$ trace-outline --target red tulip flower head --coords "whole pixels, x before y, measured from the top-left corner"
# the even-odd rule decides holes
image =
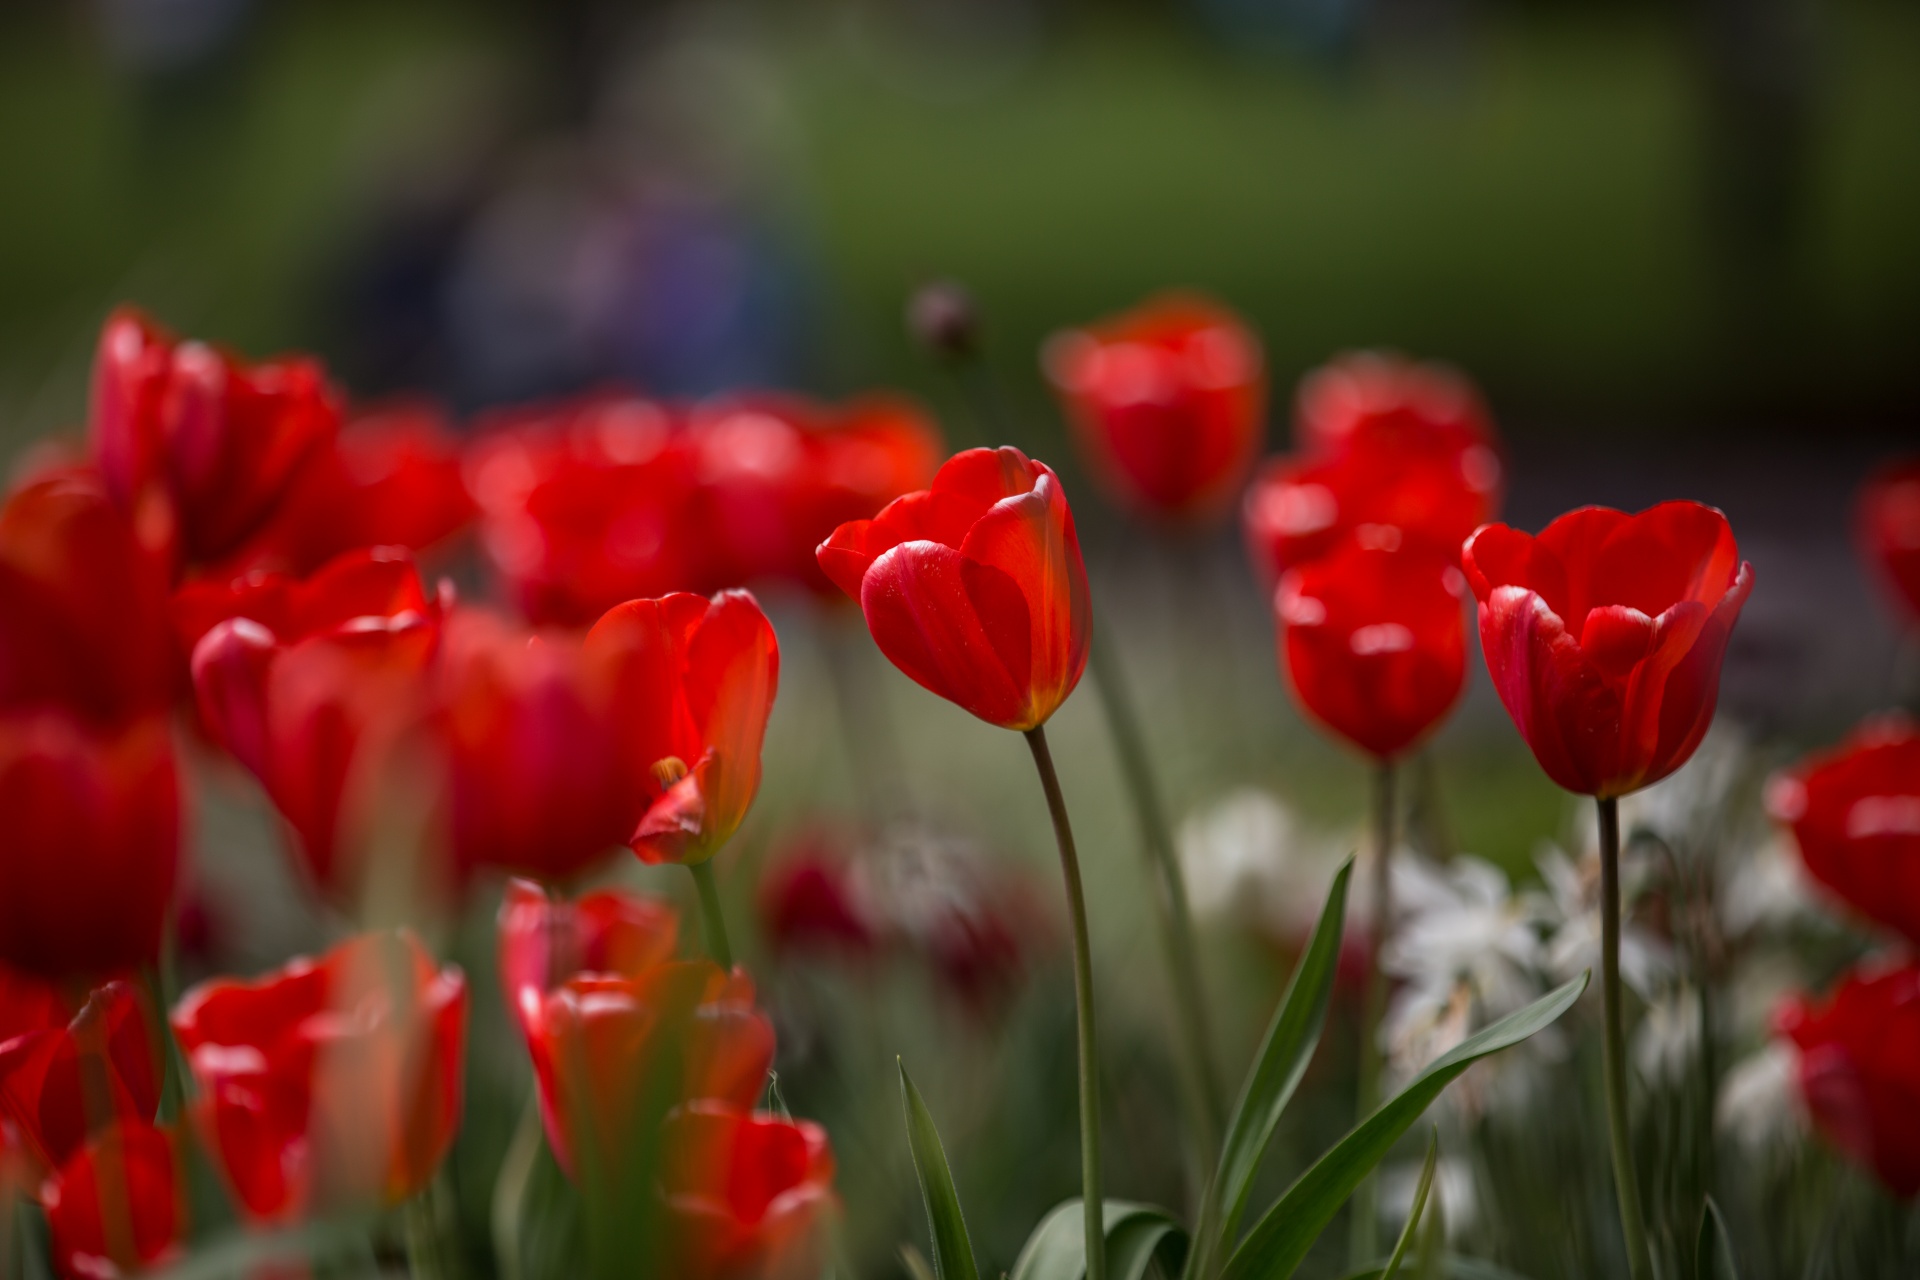
[[[1568,791],[1605,798],[1619,797],[1664,778],[1690,758],[1712,721],[1727,640],[1752,587],[1752,565],[1740,560],[1732,531],[1720,511],[1694,502],[1667,502],[1633,515],[1594,506],[1555,519],[1537,538],[1499,524],[1478,529],[1463,549],[1466,574],[1478,601],[1481,642],[1492,679],[1508,712],[1548,776]]]
[[[1266,389],[1259,340],[1239,318],[1213,302],[1193,295],[1169,294],[1151,300],[1132,311],[1090,327],[1056,334],[1045,348],[1044,365],[1090,467],[1125,505],[1151,516],[1178,522],[1208,519],[1221,513],[1237,496],[1258,453],[1264,429]]]
[[[682,593],[621,604],[602,617],[585,638],[587,658],[605,664],[614,682],[614,718],[620,735],[630,813],[637,816],[627,841],[644,862],[700,863],[711,857],[741,825],[759,787],[761,747],[778,684],[779,652],[774,630],[751,593],[729,590],[708,598]]]
[[[68,1160],[42,1189],[56,1272],[65,1280],[94,1280],[131,1274],[168,1263],[179,1256],[186,1226],[185,1197],[175,1140],[169,1132],[138,1121],[118,1121],[101,1132]]]
[[[50,980],[89,979],[127,971],[158,958],[164,923],[174,895],[181,836],[181,800],[171,736],[165,719],[152,716],[111,731],[95,732],[59,710],[0,716],[0,962]]]
[[[204,1141],[241,1206],[257,1221],[291,1221],[318,1209],[396,1205],[424,1189],[449,1148],[460,1119],[468,998],[465,980],[456,968],[439,969],[417,939],[404,934],[356,936],[316,960],[301,959],[258,981],[213,980],[187,993],[173,1013],[173,1026],[203,1096],[196,1118]]]
[[[1077,685],[1089,655],[1091,607],[1083,561],[1071,513],[1056,474],[1011,447],[962,451],[943,465],[929,489],[898,498],[873,519],[844,523],[818,550],[819,563],[828,576],[859,603],[878,647],[898,668],[924,687],[992,724],[1023,731],[1043,725]]]
[[[504,894],[498,922],[501,983],[511,1009],[527,1035],[547,993],[578,972],[637,977],[673,958],[678,940],[678,915],[670,904],[648,896],[616,890],[593,891],[574,901],[555,900],[531,880],[511,879]]]
[[[1885,466],[1862,487],[1856,506],[1856,531],[1859,544],[1868,561],[1874,565],[1897,603],[1905,609],[1909,626],[1920,626],[1920,458],[1911,458]]]
[[[178,340],[131,309],[112,314],[102,330],[93,372],[90,417],[95,452],[112,494],[140,519],[154,502],[177,529],[184,559],[201,563],[229,553],[268,520],[309,454],[337,431],[341,411],[321,367],[310,359],[296,358],[251,365],[204,343]]]
[[[1903,1198],[1920,1192],[1920,968],[1908,966],[1850,974],[1823,1006],[1791,998],[1776,1016],[1778,1027],[1799,1048],[1798,1078],[1801,1094],[1816,1125],[1849,1156],[1874,1172],[1887,1187]]]
[[[823,1226],[837,1202],[832,1190],[835,1165],[826,1133],[816,1124],[704,1102],[690,1105],[669,1119],[666,1140],[667,1158],[662,1180],[669,1211],[673,1274],[691,1280],[804,1280],[819,1274],[824,1255]]]
[[[123,980],[96,990],[68,1025],[31,1031],[0,1044],[0,1120],[12,1125],[44,1172],[57,1171],[83,1147],[90,1133],[114,1121],[152,1122],[159,1102],[159,1074],[148,1013],[135,988]]]
[[[1445,441],[1460,451],[1482,446],[1490,454],[1476,465],[1498,477],[1499,469],[1492,419],[1478,391],[1465,375],[1446,365],[1415,361],[1391,353],[1364,351],[1344,354],[1310,373],[1300,384],[1295,403],[1295,435],[1302,452],[1315,456],[1337,456],[1382,427],[1401,440],[1423,437]]]
[[[1854,909],[1920,945],[1920,729],[1902,716],[1868,722],[1837,751],[1814,759],[1769,781],[1766,803],[1771,816],[1791,828],[1808,871]]]
[[[1356,541],[1325,557],[1288,571],[1276,595],[1276,610],[1282,627],[1281,658],[1296,698],[1315,720],[1382,762],[1400,756],[1437,726],[1460,696],[1465,676],[1465,580],[1450,558],[1421,545],[1368,545]]]

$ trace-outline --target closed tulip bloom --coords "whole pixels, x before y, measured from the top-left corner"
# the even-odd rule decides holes
[[[93,370],[89,419],[95,453],[113,496],[139,518],[155,507],[174,525],[184,561],[214,561],[235,549],[270,518],[308,456],[336,432],[341,414],[336,396],[318,362],[301,356],[251,365],[232,354],[197,341],[180,341],[131,308],[110,315],[101,333]]]
[[[461,443],[438,408],[430,403],[404,403],[368,412],[344,426],[334,440],[310,453],[269,521],[233,558],[246,567],[308,575],[338,555],[361,548],[394,545],[422,553],[446,543],[471,523],[477,511],[463,479]]]
[[[1300,384],[1294,410],[1295,437],[1303,453],[1325,457],[1343,453],[1357,440],[1384,427],[1402,439],[1425,437],[1446,440],[1462,451],[1480,445],[1489,455],[1477,464],[1497,478],[1500,473],[1492,418],[1476,387],[1464,374],[1446,365],[1413,360],[1389,352],[1361,351],[1341,355],[1307,375]]]
[[[585,639],[585,655],[606,667],[614,682],[613,719],[618,731],[629,812],[636,815],[626,840],[643,861],[696,864],[708,860],[740,826],[757,792],[761,774],[761,746],[778,685],[779,651],[774,630],[750,593],[725,590],[710,599],[683,593],[618,605],[599,620]]]
[[[1910,458],[1881,467],[1862,488],[1856,503],[1856,537],[1862,551],[1904,613],[1908,627],[1920,627],[1920,458]]]
[[[389,747],[420,713],[423,683],[441,643],[441,601],[428,598],[406,562],[361,552],[343,559],[303,585],[268,577],[202,595],[183,595],[176,619],[188,633],[227,609],[247,610],[213,624],[194,646],[191,668],[200,717],[213,738],[254,774],[295,835],[301,860],[320,888],[347,899],[360,887],[366,824]]]
[[[621,890],[597,890],[572,901],[552,899],[537,883],[515,878],[507,884],[498,918],[498,943],[501,986],[524,1034],[547,993],[577,973],[595,973],[635,978],[673,958],[678,940],[679,917],[671,904],[653,897]]]
[[[163,1266],[182,1255],[187,1222],[184,1188],[174,1135],[140,1120],[116,1121],[74,1154],[45,1185],[42,1193],[51,1239],[51,1256],[61,1280],[101,1280]]]
[[[843,522],[874,516],[888,501],[930,484],[944,451],[939,430],[919,407],[894,395],[868,395],[840,405],[825,405],[799,397],[763,395],[717,399],[694,410],[683,441],[692,459],[698,525],[681,536],[705,544],[709,555],[699,577],[677,584],[687,589],[709,591],[767,581],[786,581],[838,599],[839,591],[820,571],[813,550]]]
[[[110,499],[98,473],[87,467],[63,466],[43,470],[16,487],[0,510],[0,707],[62,706],[102,726],[166,709],[183,687],[180,659],[166,622],[170,569],[161,551],[144,541],[131,520]]]
[[[1090,468],[1123,505],[1152,517],[1178,522],[1210,519],[1229,507],[1241,490],[1260,447],[1265,427],[1266,387],[1259,341],[1246,324],[1219,304],[1190,294],[1166,294],[1095,325],[1054,335],[1045,348],[1043,364]]]
[[[1465,580],[1449,558],[1424,546],[1352,543],[1333,553],[1287,572],[1279,587],[1275,606],[1281,626],[1281,659],[1296,698],[1315,721],[1382,762],[1401,756],[1432,731],[1456,703],[1465,681]]]
[[[1083,561],[1071,513],[1056,474],[1011,447],[962,451],[943,465],[929,489],[897,498],[875,518],[843,524],[818,550],[819,563],[828,576],[859,602],[874,640],[883,653],[911,679],[991,724],[1022,731],[1042,725],[1074,689],[1086,666],[1090,640],[1090,603]]]
[[[317,959],[301,959],[256,981],[214,980],[187,993],[171,1020],[201,1094],[195,1117],[202,1140],[241,1207],[255,1221],[290,1221],[323,1211],[393,1206],[423,1191],[449,1149],[460,1120],[468,996],[464,978],[456,967],[439,968],[417,939],[405,934],[356,936]]]
[[[170,609],[183,650],[189,654],[212,627],[231,618],[250,618],[286,644],[328,633],[369,629],[360,619],[437,621],[446,601],[427,590],[410,555],[399,547],[373,547],[350,551],[332,559],[304,578],[276,571],[256,570],[236,578],[201,580],[185,584],[174,593]]]
[[[1798,1082],[1803,1100],[1816,1125],[1840,1150],[1871,1171],[1894,1193],[1905,1198],[1920,1193],[1920,968],[1905,966],[1861,969],[1849,974],[1824,1004],[1798,998],[1788,999],[1775,1019],[1779,1029],[1799,1049]]]
[[[0,1044],[0,1120],[12,1126],[45,1174],[58,1170],[83,1147],[90,1133],[114,1121],[152,1122],[158,1106],[160,1079],[149,1015],[135,987],[124,981],[115,981],[93,992],[78,1014],[66,1025],[26,1032]]]
[[[171,737],[166,720],[154,716],[105,733],[93,731],[61,711],[0,715],[0,962],[49,980],[82,980],[121,973],[156,960],[175,886],[181,835],[181,798]]]
[[[1835,752],[1818,756],[1771,780],[1765,793],[1768,810],[1776,820],[1790,827],[1808,871],[1854,910],[1920,945],[1920,731],[1911,720],[1897,715],[1868,722]]]
[[[818,1125],[706,1102],[689,1105],[669,1119],[662,1187],[668,1206],[674,1274],[687,1280],[809,1280],[820,1273],[825,1254],[824,1227],[837,1202],[832,1189],[835,1166],[827,1135]]]
[[[572,404],[523,410],[490,423],[470,447],[465,466],[466,481],[481,513],[480,543],[522,613],[535,625],[586,626],[619,602],[685,589],[705,579],[707,547],[685,533],[693,527],[695,493],[689,453],[680,443],[678,426],[663,406],[634,397],[596,397]]]
[[[1731,529],[1721,512],[1693,501],[1659,504],[1635,515],[1593,506],[1557,518],[1537,538],[1499,524],[1482,527],[1467,542],[1463,554],[1467,576],[1478,602],[1482,645],[1493,681],[1508,712],[1548,776],[1568,791],[1608,800],[1666,778],[1690,757],[1708,728],[1716,703],[1722,662],[1730,633],[1752,588],[1752,565],[1740,560]]]

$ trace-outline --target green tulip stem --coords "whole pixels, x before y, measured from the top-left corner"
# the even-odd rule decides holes
[[[1613,1169],[1631,1280],[1653,1280],[1653,1271],[1640,1200],[1630,1138],[1619,958],[1620,941],[1619,824],[1616,798],[1602,797],[1597,800],[1602,874],[1601,895],[1603,1008],[1604,1026],[1604,1076]]]
[[[717,886],[712,868],[712,859],[687,864],[698,892],[707,947],[711,957],[722,969],[730,972],[734,966],[733,954],[728,935]]]
[[[1202,1155],[1202,1179],[1216,1157],[1225,1120],[1225,1102],[1220,1092],[1186,886],[1134,703],[1108,627],[1096,626],[1089,665],[1132,802],[1147,857],[1159,890],[1154,897],[1163,950],[1172,985],[1184,1069],[1197,1125],[1195,1144]]]
[[[1380,1103],[1382,1065],[1378,1030],[1384,1017],[1388,985],[1382,958],[1391,920],[1390,866],[1395,834],[1395,765],[1390,761],[1381,761],[1374,770],[1370,917],[1367,936],[1367,978],[1359,1030],[1356,1123],[1371,1115]],[[1356,1269],[1373,1263],[1378,1244],[1378,1178],[1370,1173],[1355,1189],[1349,1254]]]
[[[1100,1132],[1097,1046],[1090,944],[1083,888],[1069,817],[1043,727],[1037,726],[1024,732],[1045,792],[1059,850],[1072,930],[1079,1061],[1079,1092],[1083,1187],[1082,1203],[1085,1228],[1086,1280],[1106,1280]]]

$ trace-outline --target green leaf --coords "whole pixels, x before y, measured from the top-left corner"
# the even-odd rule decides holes
[[[1704,1204],[1695,1253],[1695,1273],[1698,1280],[1738,1280],[1738,1273],[1728,1231],[1723,1218],[1713,1198],[1708,1196]]]
[[[1438,1259],[1440,1265],[1439,1274],[1454,1280],[1526,1280],[1521,1275],[1491,1263],[1458,1255],[1447,1254]],[[1385,1268],[1376,1266],[1351,1273],[1343,1280],[1382,1280]]]
[[[1104,1202],[1103,1222],[1109,1280],[1143,1280],[1156,1260],[1165,1275],[1176,1275],[1188,1251],[1186,1232],[1166,1211],[1153,1206],[1110,1200]],[[1071,1199],[1056,1207],[1036,1228],[1021,1251],[1011,1274],[1011,1280],[1080,1280],[1085,1274],[1085,1234],[1081,1200]]]
[[[978,1280],[977,1266],[944,1150],[933,1120],[901,1062],[899,1068],[909,1143],[926,1210],[933,1250],[932,1261],[936,1280]]]
[[[1412,1083],[1363,1122],[1313,1166],[1272,1206],[1231,1257],[1224,1272],[1226,1280],[1286,1280],[1345,1200],[1442,1090],[1477,1060],[1522,1041],[1553,1022],[1570,1007],[1587,986],[1589,974],[1583,974],[1522,1009],[1490,1025],[1429,1065]]]
[[[1279,1121],[1313,1055],[1324,1026],[1338,960],[1353,859],[1345,860],[1335,877],[1312,936],[1277,1007],[1233,1115],[1215,1175],[1203,1199],[1187,1276],[1206,1276],[1216,1257],[1236,1239],[1255,1175]]]
[[[1436,1128],[1431,1135],[1428,1149],[1407,1220],[1382,1275],[1382,1280],[1391,1280],[1398,1272],[1419,1224],[1430,1192],[1437,1165],[1438,1137]]]

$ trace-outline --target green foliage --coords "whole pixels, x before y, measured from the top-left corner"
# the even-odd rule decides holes
[[[1407,1220],[1387,1264],[1382,1273],[1381,1280],[1391,1280],[1398,1273],[1421,1220],[1432,1185],[1436,1169],[1438,1150],[1438,1129],[1431,1134],[1427,1152]]]
[[[932,1262],[936,1280],[978,1280],[978,1270],[953,1181],[936,1125],[901,1062],[899,1070],[909,1142],[925,1206],[933,1249]]]
[[[1718,1207],[1712,1197],[1707,1197],[1703,1208],[1695,1253],[1695,1280],[1738,1280],[1738,1273],[1728,1232]]]
[[[1103,1225],[1110,1280],[1144,1280],[1157,1264],[1161,1276],[1177,1275],[1187,1253],[1187,1233],[1164,1209],[1110,1199],[1103,1204]],[[1038,1226],[1023,1249],[1011,1274],[1012,1280],[1080,1280],[1086,1271],[1083,1202],[1075,1198],[1056,1207]]]

